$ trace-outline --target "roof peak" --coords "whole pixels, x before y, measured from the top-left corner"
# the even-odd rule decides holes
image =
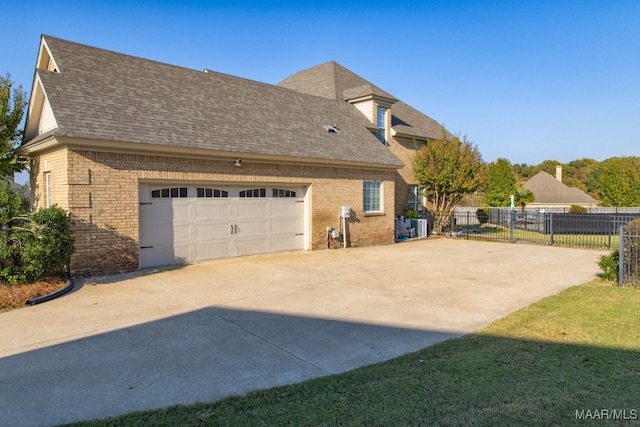
[[[380,97],[393,103],[398,101],[395,97],[333,60],[299,71],[290,76],[277,85],[287,87],[294,90],[334,99],[349,100],[369,96]]]

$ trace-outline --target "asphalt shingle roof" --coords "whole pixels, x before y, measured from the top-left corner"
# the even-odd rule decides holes
[[[235,154],[248,153],[282,156],[311,161],[345,161],[385,167],[399,167],[403,164],[368,131],[369,121],[360,113],[344,102],[300,93],[284,88],[214,72],[203,72],[100,49],[48,36],[43,36],[60,73],[37,70],[58,124],[54,135],[82,138],[190,148],[203,148]],[[324,125],[338,125],[339,133],[326,132]]]
[[[535,196],[535,204],[594,204],[598,201],[576,187],[570,187],[559,181],[548,173],[541,171],[523,184],[524,188],[530,190]]]
[[[332,99],[350,100],[369,95],[381,97],[394,102],[391,108],[392,114],[392,128],[399,134],[424,139],[438,139],[443,137],[442,125],[419,111],[401,101],[349,70],[334,61],[326,63],[298,72],[280,82],[279,86],[290,88],[299,92],[311,94]]]

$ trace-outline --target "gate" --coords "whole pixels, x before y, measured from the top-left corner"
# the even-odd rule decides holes
[[[640,253],[640,226],[620,226],[619,231],[619,275],[618,273],[619,286],[636,286],[640,285],[640,279],[639,275],[640,267],[639,263]]]

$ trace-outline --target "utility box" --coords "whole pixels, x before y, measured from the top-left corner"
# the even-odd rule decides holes
[[[341,213],[341,217],[344,218],[350,218],[350,213],[351,209],[350,206],[344,205],[342,207]]]

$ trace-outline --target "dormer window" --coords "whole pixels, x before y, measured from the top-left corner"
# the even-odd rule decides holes
[[[387,113],[387,109],[383,107],[378,106],[376,112],[376,125],[378,129],[376,135],[379,140],[386,146],[387,145],[386,132]]]

